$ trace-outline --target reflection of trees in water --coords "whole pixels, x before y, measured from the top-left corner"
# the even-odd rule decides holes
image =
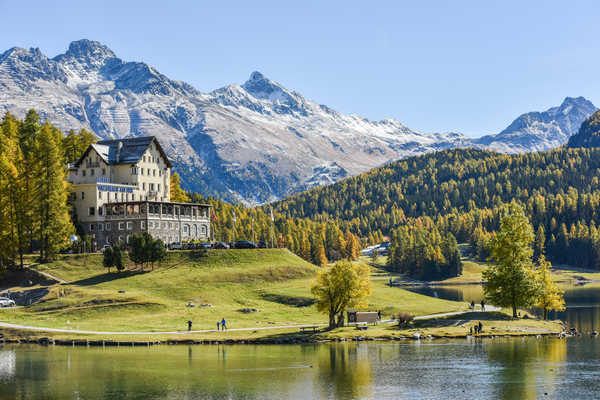
[[[369,358],[367,345],[353,344],[333,344],[326,346],[321,346],[319,350],[318,357],[319,374],[316,383],[319,391],[326,397],[341,399],[367,398],[372,395],[372,375],[371,364]]]
[[[465,301],[469,302],[474,301],[478,303],[483,297],[483,289],[481,285],[458,285],[454,286],[428,286],[409,288],[408,290],[429,296],[447,300],[458,301]]]
[[[495,398],[508,399],[535,399],[544,397],[544,393],[551,395],[558,387],[556,379],[565,365],[567,353],[567,342],[562,339],[549,338],[540,340],[529,338],[527,339],[510,339],[500,342],[489,343],[486,347],[486,353],[490,361],[498,368],[496,381],[497,385]]]

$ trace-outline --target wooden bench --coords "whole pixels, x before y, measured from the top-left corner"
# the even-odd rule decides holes
[[[302,326],[304,327],[300,327],[300,332],[303,333],[316,333],[318,326]]]
[[[358,322],[360,323],[356,323],[356,329],[359,330],[363,330],[363,331],[368,329],[368,327],[367,322]]]

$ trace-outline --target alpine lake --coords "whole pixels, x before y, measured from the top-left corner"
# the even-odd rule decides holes
[[[395,342],[357,342],[291,345],[224,345],[129,347],[77,347],[25,345],[6,345],[0,348],[0,399],[313,399],[600,399],[600,339],[588,333],[600,329],[600,284],[565,287],[567,310],[549,317],[561,319],[584,335],[564,339],[545,337],[407,341]],[[483,289],[479,284],[447,287],[424,287],[411,289],[432,296],[453,300],[480,301]]]

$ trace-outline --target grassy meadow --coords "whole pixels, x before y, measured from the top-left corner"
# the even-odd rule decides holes
[[[66,281],[49,287],[49,293],[40,301],[30,306],[0,310],[0,321],[43,327],[104,331],[170,331],[187,329],[186,321],[192,320],[194,330],[213,329],[221,318],[226,318],[229,328],[248,328],[300,324],[323,323],[327,321],[326,315],[317,312],[309,287],[319,268],[303,260],[286,250],[272,249],[252,250],[212,250],[204,257],[193,251],[169,252],[167,259],[152,270],[141,271],[130,266],[126,271],[108,273],[102,266],[102,258],[100,254],[62,256],[54,263],[39,265],[32,264],[33,268]],[[386,286],[390,275],[379,268],[373,267],[373,293],[369,300],[369,310],[381,310],[386,317],[401,311],[417,315],[456,311],[466,309],[466,303],[441,300]],[[259,311],[246,313],[242,309],[256,309]],[[195,307],[186,306],[191,301]],[[13,291],[24,290],[13,287]]]

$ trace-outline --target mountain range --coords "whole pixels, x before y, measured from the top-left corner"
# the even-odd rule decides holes
[[[310,100],[255,71],[243,85],[234,84],[203,94],[187,83],[170,79],[145,63],[123,61],[109,48],[97,42],[83,39],[71,43],[66,53],[50,58],[37,49],[12,48],[0,55],[0,108],[21,117],[31,108],[63,130],[87,128],[102,138],[153,135],[160,140],[181,176],[184,188],[234,201],[261,203],[278,199],[314,186],[328,184],[400,158],[454,147],[479,147],[508,153],[544,150],[562,145],[576,132],[584,119],[596,111],[596,107],[585,98],[566,98],[561,105],[545,111],[523,114],[499,134],[474,139],[457,132],[423,133],[409,128],[394,119],[374,121],[355,115],[344,114]]]

